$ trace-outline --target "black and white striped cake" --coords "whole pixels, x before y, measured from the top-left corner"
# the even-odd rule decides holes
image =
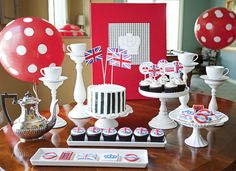
[[[99,85],[90,85],[87,90],[87,96],[88,112],[89,112],[93,114],[116,114],[124,112],[126,109],[126,88],[122,86],[118,85],[110,84],[103,84]]]

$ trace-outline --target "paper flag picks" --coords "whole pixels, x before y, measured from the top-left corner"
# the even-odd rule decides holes
[[[97,47],[91,49],[84,53],[85,57],[85,60],[86,64],[91,64],[100,60],[102,60],[102,50],[101,46],[97,46]]]
[[[118,51],[115,47],[116,52],[112,54],[112,60],[110,60],[110,65],[124,68],[129,69],[131,69],[131,55],[130,57],[127,53],[127,50],[123,49],[118,49]]]

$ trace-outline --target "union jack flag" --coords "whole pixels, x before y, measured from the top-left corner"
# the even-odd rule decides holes
[[[114,53],[120,53],[127,54],[127,50],[126,49],[112,48],[108,47],[107,50],[106,61],[108,61],[112,60],[114,55],[116,54]]]
[[[129,69],[131,69],[131,55],[130,57],[127,53],[127,50],[123,49],[119,49],[118,51],[119,51],[118,53],[114,53],[112,57],[112,60],[110,60],[110,65],[111,65],[124,68]]]
[[[148,68],[149,77],[155,78],[156,76],[156,66],[158,65],[154,64],[152,66],[151,64]]]
[[[182,69],[183,71],[183,67],[182,63],[181,63],[178,61],[174,61],[172,62],[174,66],[174,69],[175,73],[179,73]]]
[[[100,60],[102,60],[102,50],[101,46],[97,46],[97,47],[91,49],[84,53],[85,59],[86,64],[91,64]]]

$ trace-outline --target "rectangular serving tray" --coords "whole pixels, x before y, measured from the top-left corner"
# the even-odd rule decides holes
[[[70,135],[67,140],[67,144],[70,146],[95,146],[116,147],[157,147],[164,148],[167,142],[165,136],[163,142],[152,142],[150,141],[150,137],[148,137],[147,142],[135,142],[134,138],[133,136],[130,142],[123,142],[118,140],[118,136],[116,141],[104,141],[102,135],[100,141],[88,141],[86,136],[84,141],[73,141]]]
[[[135,149],[137,150],[129,149],[117,149],[85,148],[39,148],[37,152],[32,156],[30,160],[33,166],[78,166],[99,167],[116,167],[137,168],[144,168],[147,166],[148,162],[148,154],[147,150],[141,149]],[[93,153],[98,155],[97,160],[91,161],[85,161],[77,160],[75,156],[75,154],[80,154],[78,153],[82,154]],[[109,153],[113,154],[115,153],[119,155],[119,159],[116,161],[104,161],[101,156],[104,154],[111,154]],[[59,155],[63,152],[65,152],[66,151],[72,151],[73,153],[73,157],[69,160],[58,160]],[[138,156],[140,160],[132,162],[131,162],[124,159],[125,154],[134,154]],[[53,160],[54,159],[44,159],[43,160],[42,155],[48,152],[55,152],[57,155],[57,159]]]

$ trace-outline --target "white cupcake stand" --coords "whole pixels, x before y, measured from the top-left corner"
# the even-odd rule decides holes
[[[51,91],[52,101],[51,99],[50,109],[51,115],[53,112],[54,105],[57,99],[56,94],[57,94],[57,90],[63,83],[65,79],[66,81],[67,77],[65,76],[60,76],[59,80],[57,81],[52,81],[48,80],[44,77],[40,77],[39,80],[43,82],[44,85],[48,87]],[[58,116],[59,111],[59,107],[57,103],[56,109],[57,117],[56,122],[53,128],[59,128],[63,127],[68,123],[65,120]]]
[[[131,106],[127,105],[126,106],[126,110],[123,112],[115,114],[101,114],[97,115],[88,111],[89,110],[85,111],[91,116],[97,119],[99,119],[95,122],[95,126],[102,129],[107,128],[114,128],[118,127],[119,124],[118,123],[115,119],[119,117],[125,117],[129,115],[131,113],[133,113],[133,110]]]
[[[178,122],[178,123],[187,127],[193,128],[192,134],[186,139],[185,140],[184,142],[188,145],[192,147],[206,147],[208,144],[208,142],[201,136],[200,129],[203,128],[219,125],[224,124],[229,119],[228,116],[225,115],[224,117],[217,122],[210,123],[206,124],[201,124],[191,123],[185,122],[181,120],[178,118],[179,114],[179,112],[177,111],[175,112],[171,112],[169,115],[169,117]]]
[[[159,98],[160,102],[161,102],[159,110],[159,114],[155,117],[149,122],[149,126],[152,128],[169,129],[175,128],[177,125],[177,123],[173,120],[170,118],[169,118],[167,109],[166,104],[168,99],[172,98],[176,98],[187,95],[189,93],[189,89],[187,88],[186,87],[185,91],[173,93],[167,93],[161,92],[163,93],[157,93],[144,91],[140,89],[139,88],[139,93],[144,96],[146,97],[155,98]],[[184,103],[186,103],[185,105],[187,104],[186,100]]]

